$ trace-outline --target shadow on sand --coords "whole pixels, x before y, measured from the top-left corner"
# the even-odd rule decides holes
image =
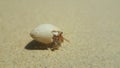
[[[57,50],[58,50],[58,47],[54,47],[52,43],[50,44],[46,44],[38,42],[34,40],[32,40],[32,41],[28,43],[25,47],[25,49],[30,50],[48,50],[49,47],[52,51]]]

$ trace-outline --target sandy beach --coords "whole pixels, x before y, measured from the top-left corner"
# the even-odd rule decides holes
[[[120,1],[118,0],[0,0],[0,68],[120,68],[120,5]],[[48,48],[49,49],[43,49],[45,48],[40,45],[43,45],[36,42],[31,38],[29,34],[31,30],[32,30],[37,26],[41,24],[44,24],[47,23],[55,25],[62,29],[64,33],[64,37],[70,40],[70,43],[66,42],[65,41],[59,49],[59,50],[52,51]]]

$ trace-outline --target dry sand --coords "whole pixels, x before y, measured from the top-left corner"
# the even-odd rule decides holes
[[[120,0],[0,0],[0,68],[120,68]],[[45,23],[49,23],[57,26],[61,28],[64,32],[65,37],[69,39],[71,43],[64,42],[62,46],[59,50],[53,51],[49,50],[44,50],[41,48],[37,48],[38,43],[34,42],[30,36],[29,35],[30,31],[38,25],[40,24],[44,24]],[[31,46],[32,50],[24,48],[27,46]]]

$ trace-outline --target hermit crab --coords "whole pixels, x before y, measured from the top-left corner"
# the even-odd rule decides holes
[[[39,42],[46,44],[52,44],[49,46],[53,46],[52,49],[55,50],[53,49],[58,49],[60,45],[61,47],[61,43],[65,42],[63,41],[65,40],[69,42],[69,40],[65,39],[63,36],[63,32],[61,31],[62,30],[57,27],[51,24],[42,24],[40,25],[31,31],[30,34],[33,39]]]

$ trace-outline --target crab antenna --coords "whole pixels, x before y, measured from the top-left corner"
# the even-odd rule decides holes
[[[64,40],[70,43],[70,41],[68,39],[64,38],[63,37]]]

